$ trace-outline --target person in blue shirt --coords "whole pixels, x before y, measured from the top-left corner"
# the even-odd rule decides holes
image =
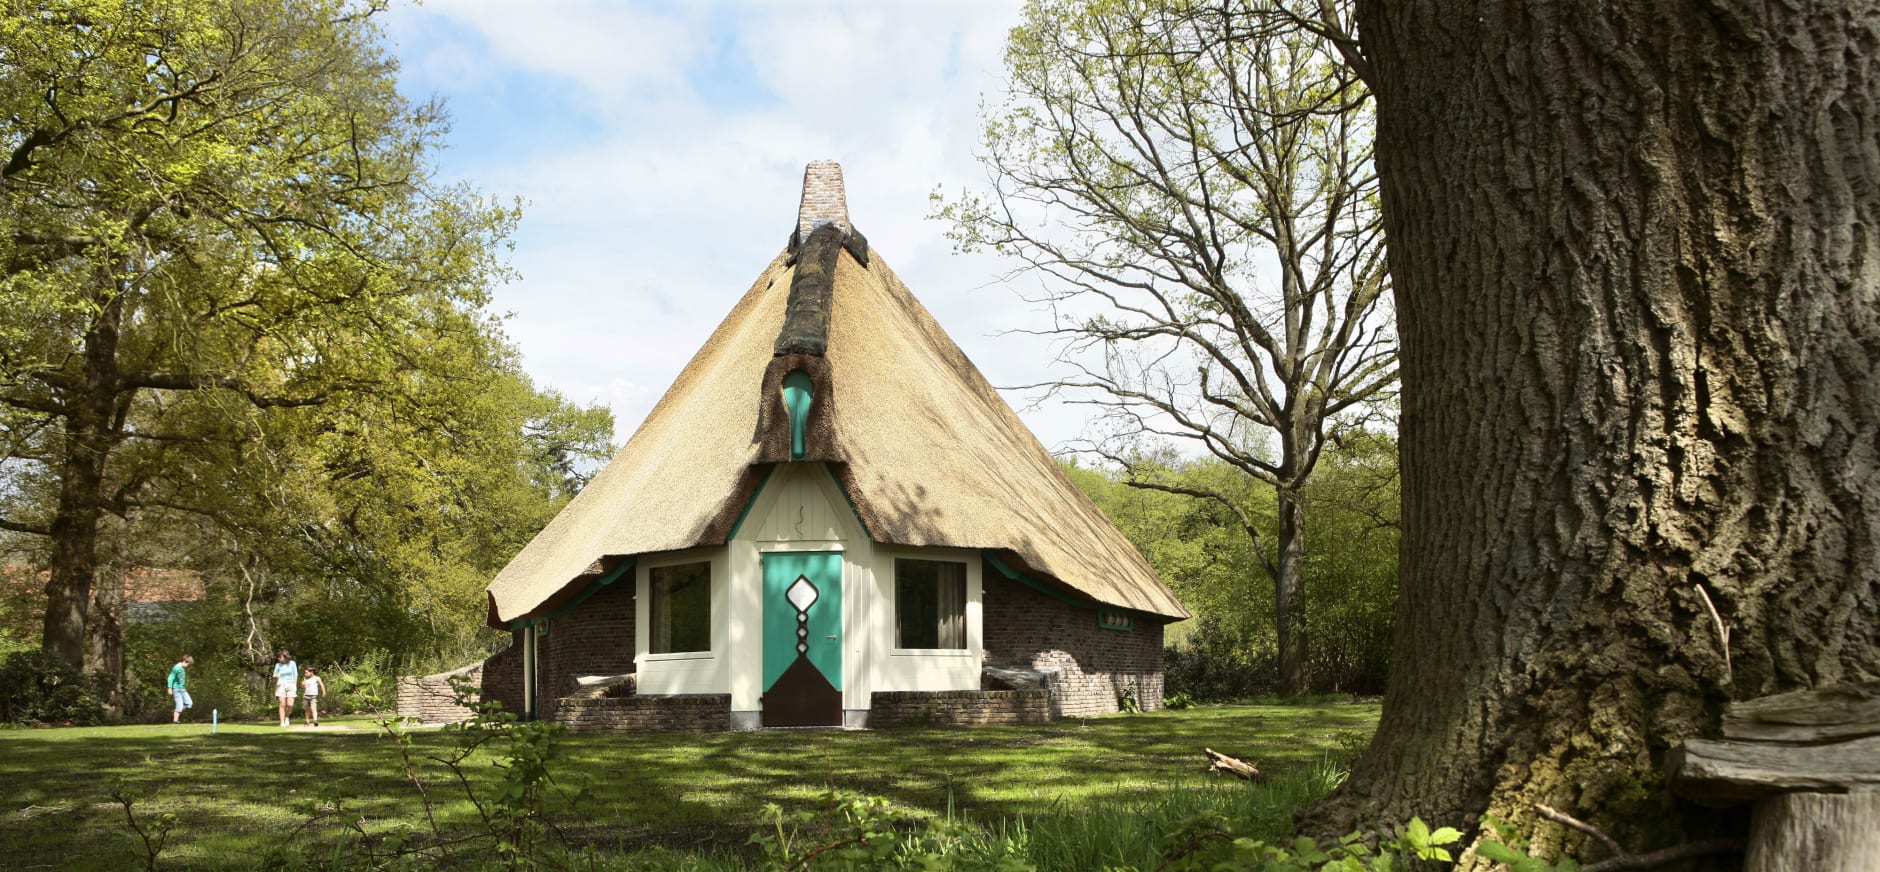
[[[283,649],[278,652],[273,672],[276,682],[275,694],[279,709],[280,725],[284,728],[289,727],[297,689],[299,671],[296,663],[291,659],[288,651]]]
[[[173,723],[180,723],[180,714],[187,709],[193,707],[193,703],[186,689],[186,668],[193,663],[193,657],[186,654],[180,661],[174,664],[167,677],[167,686],[174,699]]]

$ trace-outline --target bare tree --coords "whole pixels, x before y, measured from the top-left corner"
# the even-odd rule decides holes
[[[1071,376],[1035,386],[1102,409],[1103,433],[1092,440],[1098,453],[1125,466],[1132,485],[1218,501],[1235,512],[1273,582],[1281,679],[1295,693],[1308,687],[1302,580],[1304,488],[1333,430],[1395,390],[1396,356],[1372,162],[1370,96],[1326,41],[1300,29],[1285,9],[1231,2],[1209,5],[1141,0],[1102,5],[1068,0],[1033,4],[1008,44],[1011,99],[988,111],[982,158],[992,189],[941,206],[962,249],[991,248],[1043,278],[1041,301],[1055,313],[1051,329]],[[1276,489],[1277,519],[1258,518],[1226,494],[1174,482],[1130,461],[1144,439],[1203,449]]]

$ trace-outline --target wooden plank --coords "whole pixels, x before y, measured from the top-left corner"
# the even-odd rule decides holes
[[[1871,872],[1880,868],[1880,792],[1862,791],[1844,794],[1793,793],[1758,802],[1752,813],[1748,850],[1745,859],[1745,872]]]
[[[1709,804],[1726,804],[1792,792],[1837,793],[1860,789],[1880,790],[1880,737],[1864,737],[1830,744],[1812,745],[1786,745],[1727,740],[1688,739],[1666,761],[1673,791],[1680,795]]]
[[[1730,739],[1809,743],[1876,735],[1880,735],[1880,680],[1798,691],[1734,703],[1726,707],[1723,724],[1724,737]]]

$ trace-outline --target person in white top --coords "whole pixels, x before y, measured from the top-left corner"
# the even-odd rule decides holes
[[[306,725],[317,728],[319,719],[318,708],[320,699],[323,695],[323,680],[316,675],[316,670],[310,666],[304,670],[305,676],[302,681],[304,700],[303,714]]]

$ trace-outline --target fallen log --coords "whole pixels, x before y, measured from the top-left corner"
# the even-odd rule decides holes
[[[1226,772],[1246,780],[1257,780],[1260,776],[1260,772],[1255,766],[1235,757],[1218,752],[1204,746],[1204,751],[1209,762],[1208,772],[1215,774]]]

